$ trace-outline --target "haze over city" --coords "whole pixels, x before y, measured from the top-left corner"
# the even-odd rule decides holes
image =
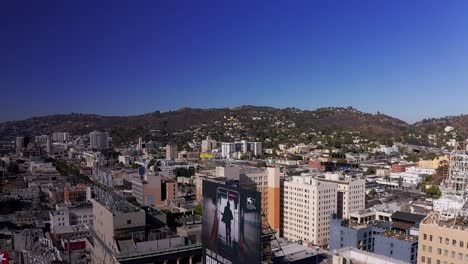
[[[156,111],[174,110],[184,107],[229,107],[249,104],[307,109],[331,106],[352,106],[366,112],[382,112],[411,123],[425,118],[468,113],[466,88],[468,64],[466,1],[295,1],[291,3],[264,1],[202,1],[141,1],[134,3],[123,1],[81,1],[73,3],[60,1],[5,1],[0,5],[2,41],[0,45],[2,98],[8,98],[0,105],[0,121],[16,120],[34,116],[75,112],[109,115],[132,115]]]

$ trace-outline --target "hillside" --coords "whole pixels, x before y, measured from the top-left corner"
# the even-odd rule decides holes
[[[288,108],[280,109],[271,107],[251,106],[243,106],[234,108],[213,108],[207,109],[183,108],[176,111],[162,112],[156,112],[133,116],[102,116],[91,114],[65,114],[31,118],[24,120],[4,123],[0,124],[0,140],[10,140],[19,135],[32,135],[47,134],[57,131],[68,131],[75,135],[88,133],[93,130],[97,129],[109,131],[116,144],[127,138],[134,140],[138,135],[149,139],[165,141],[174,139],[182,141],[194,139],[201,139],[209,134],[221,140],[245,138],[253,140],[266,140],[274,138],[279,141],[287,141],[304,138],[309,139],[318,133],[327,134],[334,132],[350,132],[357,133],[370,138],[393,138],[397,140],[407,137],[410,131],[425,132],[443,129],[447,124],[458,123],[460,131],[468,131],[468,117],[463,115],[464,121],[446,119],[419,122],[411,126],[401,120],[382,114],[365,113],[350,107],[346,108],[322,108],[314,110],[302,110],[295,108]]]
[[[142,115],[128,116],[102,116],[91,114],[66,114],[35,117],[19,121],[0,123],[0,140],[10,140],[19,135],[32,135],[49,134],[55,131],[68,131],[75,135],[85,134],[96,129],[108,131],[116,144],[129,140],[135,140],[139,135],[149,139],[161,141],[176,140],[180,142],[203,139],[207,135],[211,135],[217,139],[222,140],[245,139],[265,141],[273,140],[279,142],[304,141],[316,139],[318,134],[323,136],[344,132],[356,133],[371,139],[391,138],[414,144],[433,145],[442,145],[451,138],[464,139],[468,134],[468,115],[455,116],[440,118],[425,119],[412,125],[393,117],[382,114],[365,113],[350,107],[346,108],[334,107],[321,108],[314,110],[303,110],[295,108],[288,108],[280,109],[271,107],[253,106],[242,106],[233,108],[211,108],[207,109],[189,108],[183,108],[176,111],[147,113]],[[443,130],[449,125],[455,129],[448,133]],[[431,141],[431,137],[436,138]]]

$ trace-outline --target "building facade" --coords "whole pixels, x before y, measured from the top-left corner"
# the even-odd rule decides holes
[[[445,221],[439,220],[439,215],[435,211],[429,215],[421,222],[419,232],[418,263],[431,264],[449,264],[468,263],[468,227],[461,221],[456,221],[452,218],[451,221]]]
[[[331,216],[336,212],[337,200],[337,183],[321,181],[310,176],[293,176],[290,180],[284,181],[283,224],[284,228],[283,233],[284,237],[293,240],[302,240],[310,242],[320,246],[328,245],[329,241],[329,228]]]
[[[166,160],[173,160],[177,158],[177,144],[173,143],[170,143],[166,145]]]
[[[109,133],[96,130],[95,130],[89,133],[90,140],[90,147],[91,149],[104,150],[109,148],[109,139],[108,134]]]

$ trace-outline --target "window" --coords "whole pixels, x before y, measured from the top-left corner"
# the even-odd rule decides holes
[[[421,262],[424,263],[425,261],[425,256],[422,256],[421,258]]]
[[[133,222],[131,220],[127,220],[127,225],[129,225]]]

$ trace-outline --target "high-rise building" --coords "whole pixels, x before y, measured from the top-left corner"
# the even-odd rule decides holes
[[[311,176],[292,176],[290,180],[284,181],[283,222],[283,234],[285,238],[296,240],[304,240],[322,246],[329,244],[329,225],[332,214],[336,213],[337,201],[337,184],[332,182],[321,181]]]
[[[447,263],[468,263],[468,227],[463,219],[451,219],[447,221],[441,219],[438,212],[432,212],[421,222],[419,227],[418,256],[418,263],[430,264]]]
[[[16,137],[16,154],[17,154],[21,153],[22,149],[23,148],[25,144],[24,143],[24,137]]]
[[[92,149],[103,150],[108,149],[109,147],[109,141],[108,134],[109,133],[96,130],[90,132],[89,138],[90,136],[90,146]]]
[[[236,145],[235,143],[223,142],[221,145],[221,156],[224,158],[232,158],[233,153],[237,152],[236,151]]]
[[[52,140],[55,142],[65,142],[69,141],[70,137],[69,133],[67,132],[54,132],[52,135]]]
[[[280,169],[277,167],[268,167],[267,170],[268,185],[267,196],[267,209],[268,207],[267,216],[268,222],[271,228],[280,231],[280,210],[281,206],[280,185]]]
[[[39,136],[35,136],[35,143],[37,143],[41,145],[46,145],[49,140],[49,136],[47,135],[41,135]]]
[[[327,173],[318,177],[320,181],[332,182],[337,184],[337,217],[341,219],[350,219],[350,213],[353,212],[365,209],[365,188],[366,180],[358,177],[353,177],[348,175],[344,175],[333,173]]]
[[[213,149],[216,149],[217,145],[217,141],[212,139],[210,136],[206,136],[208,137],[204,140],[202,140],[202,144],[201,149],[202,152],[208,153],[212,152]]]
[[[29,143],[33,143],[32,140],[33,139],[29,136],[24,136],[26,137],[17,137],[16,140],[16,153],[19,154],[21,153],[23,148],[27,148],[29,144]]]
[[[173,142],[166,144],[166,160],[173,160],[177,158],[177,144],[176,144]]]
[[[250,142],[250,149],[251,153],[255,156],[258,156],[263,155],[262,144],[261,142]]]

